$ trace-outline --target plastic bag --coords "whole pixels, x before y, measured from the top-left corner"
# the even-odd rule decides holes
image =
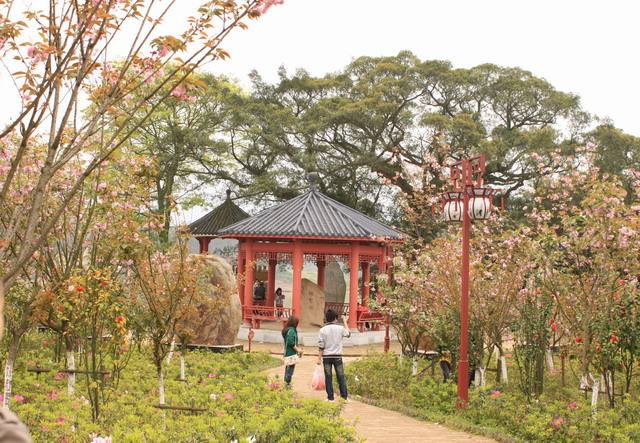
[[[322,365],[317,364],[312,376],[312,380],[311,385],[314,390],[325,390],[325,382],[324,371]]]

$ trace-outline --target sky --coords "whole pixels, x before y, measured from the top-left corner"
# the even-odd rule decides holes
[[[267,80],[275,80],[278,67],[283,65],[290,71],[302,67],[316,75],[336,71],[358,56],[394,55],[403,50],[410,50],[422,59],[450,60],[455,67],[466,68],[485,63],[520,67],[546,79],[559,90],[579,94],[585,110],[598,116],[612,119],[615,125],[632,134],[640,137],[640,123],[635,105],[640,104],[640,89],[636,86],[640,75],[640,59],[637,55],[640,31],[637,21],[640,16],[640,2],[632,0],[591,1],[587,0],[524,1],[518,0],[285,0],[283,5],[274,7],[259,20],[250,22],[249,30],[233,32],[223,46],[231,53],[231,60],[210,65],[209,71],[228,74],[248,86],[247,74],[254,68]]]

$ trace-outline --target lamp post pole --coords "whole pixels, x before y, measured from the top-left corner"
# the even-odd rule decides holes
[[[460,301],[460,343],[458,363],[457,393],[458,397],[457,408],[463,408],[468,404],[469,376],[469,301],[470,279],[470,233],[471,221],[486,219],[491,211],[493,190],[483,188],[483,176],[485,168],[485,159],[483,155],[469,159],[464,159],[450,167],[450,173],[453,191],[444,194],[444,211],[445,220],[462,222],[461,286]]]
[[[465,407],[468,402],[469,374],[468,349],[469,299],[469,282],[470,228],[471,222],[469,214],[469,196],[468,192],[469,164],[469,160],[463,160],[461,166],[462,171],[463,205],[462,253],[461,262],[461,287],[460,310],[460,351],[458,369],[458,383],[457,387],[458,403],[459,408]]]

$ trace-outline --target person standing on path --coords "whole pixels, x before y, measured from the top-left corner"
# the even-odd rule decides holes
[[[295,316],[290,316],[286,325],[282,330],[282,334],[284,341],[284,359],[285,367],[284,380],[287,387],[291,387],[291,382],[297,361],[302,356],[302,351],[298,349],[298,342],[297,327],[299,323],[299,319]]]
[[[326,324],[320,329],[319,336],[319,345],[318,364],[323,364],[325,379],[325,387],[328,401],[334,401],[334,395],[332,379],[332,367],[335,368],[336,375],[338,382],[341,397],[348,402],[348,395],[342,357],[343,345],[343,339],[351,336],[350,331],[345,317],[343,317],[343,325],[337,324],[337,313],[330,308],[325,315]]]

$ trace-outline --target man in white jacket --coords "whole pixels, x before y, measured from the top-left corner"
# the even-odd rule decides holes
[[[346,318],[343,317],[343,325],[337,324],[337,313],[333,310],[329,309],[325,315],[326,324],[320,329],[319,336],[319,347],[318,364],[323,364],[325,377],[325,384],[328,401],[334,401],[334,395],[332,379],[332,368],[334,366],[339,387],[341,397],[348,402],[348,395],[342,357],[343,338],[350,337],[350,331],[347,324]]]

